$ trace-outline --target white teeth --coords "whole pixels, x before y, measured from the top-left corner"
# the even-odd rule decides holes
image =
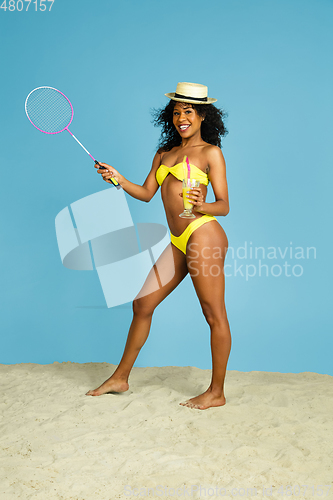
[[[184,125],[182,126],[178,127],[183,130],[189,127],[189,125]]]

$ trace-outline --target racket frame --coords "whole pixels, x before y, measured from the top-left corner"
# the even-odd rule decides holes
[[[58,134],[66,130],[69,132],[69,133],[84,150],[101,169],[107,169],[101,165],[89,152],[83,145],[76,137],[68,128],[72,122],[74,114],[74,110],[72,105],[70,101],[66,95],[59,90],[53,87],[47,86],[41,86],[32,90],[28,95],[25,102],[25,111],[28,118],[30,122],[35,128],[43,133],[50,135]],[[30,118],[28,113],[27,106],[28,100],[31,94],[36,91],[44,88],[51,89],[61,94],[68,102],[71,108],[71,118],[69,122],[66,127],[59,131],[53,132],[48,132],[37,127]],[[110,178],[113,185],[118,189],[122,188],[121,187],[115,178]]]

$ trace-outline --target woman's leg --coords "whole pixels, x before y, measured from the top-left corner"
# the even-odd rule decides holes
[[[224,231],[217,221],[211,221],[198,228],[190,237],[187,248],[187,266],[205,317],[210,327],[211,332],[212,376],[211,384],[206,392],[181,404],[192,408],[205,409],[214,406],[221,406],[225,404],[224,387],[224,382],[227,364],[231,346],[231,337],[224,299],[225,284],[224,267],[224,261],[228,246],[228,241]]]
[[[188,273],[186,261],[186,256],[177,248],[170,243],[151,270],[141,290],[133,302],[133,319],[129,331],[123,355],[119,365],[111,377],[104,382],[101,386],[94,390],[88,391],[87,395],[97,396],[109,392],[125,392],[128,388],[128,377],[136,359],[149,334],[153,312],[159,303],[163,301],[165,297],[171,293],[185,277]]]

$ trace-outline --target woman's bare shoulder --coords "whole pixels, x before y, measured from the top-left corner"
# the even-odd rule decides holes
[[[210,172],[213,165],[224,163],[224,159],[223,154],[219,146],[208,144],[204,148],[204,153],[205,161],[207,165],[206,169],[206,173]]]
[[[210,144],[207,143],[207,144],[204,149],[205,150],[205,154],[212,158],[215,157],[215,158],[223,156],[222,152],[219,146],[214,145]]]
[[[224,157],[222,151],[219,146],[209,144],[205,149],[205,156],[209,165],[216,162],[220,163],[221,161],[224,162]]]

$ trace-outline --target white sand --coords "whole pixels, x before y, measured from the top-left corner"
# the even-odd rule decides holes
[[[333,477],[333,425],[333,376],[310,373],[292,374],[228,371],[226,381],[227,406],[205,410],[193,410],[177,404],[202,392],[209,386],[210,371],[190,367],[134,368],[130,378],[130,391],[120,395],[109,394],[98,397],[85,396],[85,392],[100,385],[114,370],[115,366],[105,363],[55,363],[48,365],[26,364],[0,365],[2,387],[1,406],[0,500],[21,499],[105,500],[119,498],[144,498],[148,496],[148,487],[164,489],[150,490],[150,498],[187,498],[201,498],[209,498],[263,498],[262,489],[272,487],[272,498],[297,498],[298,489],[294,489],[294,496],[278,493],[280,485],[309,485],[300,489],[299,498],[333,498],[333,486],[328,495],[320,496],[316,485],[331,485]],[[140,488],[134,496],[129,494],[133,488]],[[188,488],[173,492],[170,488],[184,487]]]

